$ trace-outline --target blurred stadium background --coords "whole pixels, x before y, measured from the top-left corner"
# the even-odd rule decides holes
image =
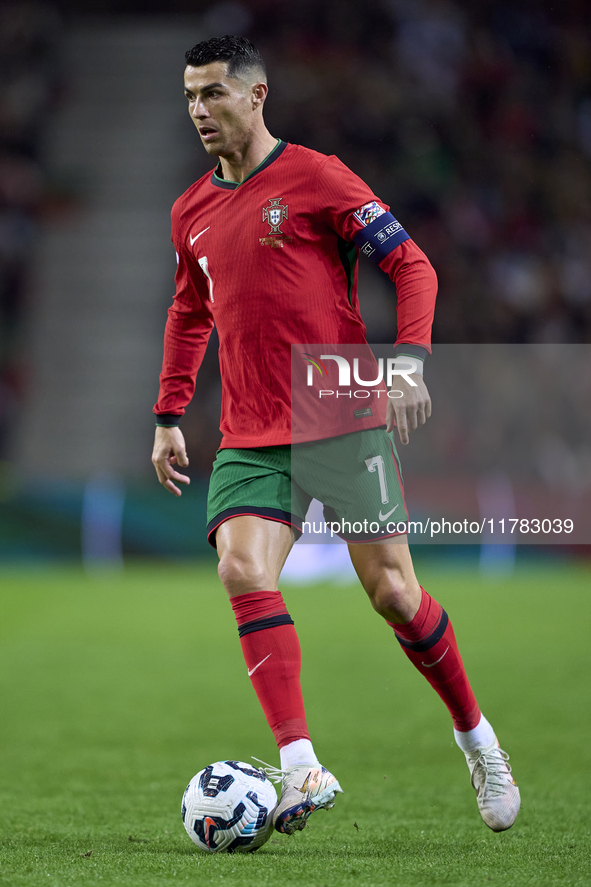
[[[513,466],[545,489],[587,495],[591,489],[591,376],[587,347],[591,333],[591,7],[583,0],[567,0],[552,7],[534,0],[376,0],[368,5],[349,0],[221,0],[38,2],[3,3],[0,12],[0,555],[6,560],[65,557],[118,562],[122,555],[213,556],[203,537],[206,480],[217,447],[220,392],[214,341],[200,373],[196,396],[183,424],[191,459],[192,488],[177,502],[156,484],[150,457],[163,328],[173,290],[174,252],[169,241],[169,210],[175,198],[211,166],[187,117],[181,82],[185,50],[201,39],[225,33],[244,33],[259,46],[268,64],[271,91],[265,114],[272,134],[338,156],[375,189],[434,263],[441,285],[433,342],[446,344],[496,345],[545,349],[549,388],[542,389],[531,422],[518,391],[511,404],[514,420],[470,469],[494,481],[499,449],[510,451]],[[463,401],[442,386],[435,407],[444,425],[433,425],[439,463],[426,465],[419,446],[406,476],[412,508],[412,480],[434,471],[447,478],[458,477],[485,440],[486,411],[472,409],[479,390],[469,389]],[[396,337],[395,304],[390,283],[367,263],[362,263],[360,293],[370,341],[387,342]],[[557,419],[544,435],[543,410]],[[528,434],[514,433],[517,424],[530,421]]]

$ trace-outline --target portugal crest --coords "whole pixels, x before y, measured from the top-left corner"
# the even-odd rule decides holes
[[[281,205],[283,198],[273,198],[269,199],[269,204],[262,209],[262,219],[268,223],[270,227],[269,235],[283,234],[280,227],[283,221],[288,218],[288,205]]]

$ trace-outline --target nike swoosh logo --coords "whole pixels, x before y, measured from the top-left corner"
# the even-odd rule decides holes
[[[433,667],[439,663],[444,657],[448,651],[449,649],[449,645],[441,656],[437,661],[433,663],[429,663],[421,662],[423,666],[428,668]]]
[[[398,507],[398,503],[394,508],[387,513],[383,515],[380,509],[379,516],[379,520],[381,521],[386,520]]]
[[[272,651],[262,660],[254,667],[252,669],[248,669],[248,674],[249,678],[272,654]]]
[[[208,227],[195,236],[196,237],[190,236],[190,241],[191,247],[197,239],[208,230],[209,230],[211,226],[208,226]]]
[[[309,783],[310,775],[309,772],[301,788],[300,788],[296,790],[302,793],[305,794],[308,789]]]

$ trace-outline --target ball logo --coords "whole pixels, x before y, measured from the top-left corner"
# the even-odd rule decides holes
[[[213,818],[206,816],[203,821],[204,823],[204,830],[205,842],[208,848],[213,849],[215,848],[215,833],[218,827],[218,823]]]
[[[206,797],[215,797],[222,792],[227,791],[234,781],[234,777],[230,774],[226,774],[220,776],[213,774],[213,765],[204,770],[200,778],[200,787]]]

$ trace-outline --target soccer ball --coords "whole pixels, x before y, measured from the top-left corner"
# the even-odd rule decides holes
[[[272,814],[277,804],[277,795],[274,787],[264,772],[239,761],[228,760],[216,762],[203,769],[193,777],[184,793],[182,801],[182,817],[185,828],[189,836],[199,849],[208,852],[248,852],[256,850],[268,840],[272,831]]]

